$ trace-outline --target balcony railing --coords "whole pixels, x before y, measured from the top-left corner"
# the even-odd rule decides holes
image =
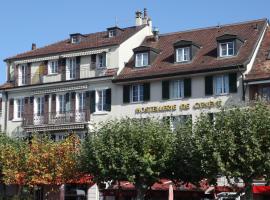
[[[105,75],[106,69],[107,68],[94,68],[94,69],[89,67],[88,69],[81,68],[80,71],[76,71],[72,78],[68,77],[69,73],[61,74],[63,73],[57,73],[45,75],[41,73],[38,72],[24,75],[22,78],[22,76],[17,74],[16,78],[14,73],[13,72],[10,76],[10,81],[14,82],[16,86],[31,85],[46,83],[52,82],[56,82],[68,80],[85,79],[83,78],[97,77]]]
[[[84,123],[89,121],[90,119],[90,111],[88,110],[80,110],[82,111],[77,110],[76,111],[56,112],[51,112],[39,114],[25,114],[23,118],[23,126],[32,126],[51,125],[60,125],[65,124],[80,123]]]

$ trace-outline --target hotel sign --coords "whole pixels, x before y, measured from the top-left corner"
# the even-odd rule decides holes
[[[143,113],[152,113],[169,112],[173,112],[177,110],[177,109],[180,111],[190,110],[191,108],[195,110],[203,109],[220,108],[222,105],[222,101],[220,100],[216,101],[212,101],[200,102],[195,102],[193,106],[190,105],[190,103],[183,103],[177,106],[176,104],[172,105],[154,106],[144,107],[136,108],[135,111],[136,114]]]

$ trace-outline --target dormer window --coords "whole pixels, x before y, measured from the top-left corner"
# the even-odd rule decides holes
[[[75,34],[70,34],[70,43],[75,44],[80,43],[82,39],[83,35],[79,33],[73,33]]]
[[[185,40],[181,40],[179,41],[178,41],[173,44],[174,46],[174,62],[177,63],[182,63],[192,61],[192,60],[196,55],[197,52],[200,48],[200,46],[192,41]]]
[[[190,61],[190,47],[184,47],[182,48],[177,48],[176,51],[176,62],[183,62]]]
[[[109,30],[109,33],[108,31],[109,38],[115,37],[116,35],[116,30]]]
[[[235,47],[234,46],[234,41],[232,41],[228,42],[220,43],[219,46],[220,57],[234,56],[235,55],[234,52]]]
[[[144,67],[148,65],[149,65],[149,56],[148,52],[143,52],[141,53],[136,53],[136,56],[135,67]]]
[[[225,34],[216,38],[217,42],[217,53],[218,57],[222,57],[223,58],[235,56],[237,55],[239,50],[243,44],[244,42],[243,40],[236,35],[230,34]]]

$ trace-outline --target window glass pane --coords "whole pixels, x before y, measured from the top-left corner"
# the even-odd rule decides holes
[[[148,53],[144,53],[142,54],[143,58],[143,61],[142,66],[147,66],[148,64]]]
[[[136,54],[136,67],[141,67],[142,59],[142,54]]]
[[[223,93],[229,93],[229,76],[228,75],[224,75],[223,78]]]
[[[170,81],[170,98],[173,99],[178,98],[182,98],[184,95],[184,85],[183,80],[173,80],[175,81]]]
[[[97,107],[98,111],[105,111],[106,109],[106,90],[99,90],[98,92],[97,90],[97,94],[98,102],[97,101],[98,106]]]
[[[222,83],[223,85],[222,80],[222,76],[216,76],[215,79],[215,94],[220,95],[218,94],[222,94],[222,87],[223,89],[222,85],[223,87]]]
[[[132,92],[133,102],[135,102],[139,101],[138,93],[139,89],[138,90],[138,85],[133,85],[132,88],[133,86]]]
[[[228,55],[234,55],[234,42],[229,42],[228,45]]]
[[[139,101],[143,101],[143,97],[144,89],[143,85],[139,85]]]
[[[222,43],[220,46],[220,50],[221,56],[226,56],[227,54],[227,47],[226,43]]]
[[[190,59],[190,52],[188,47],[187,47],[183,49],[184,53],[183,57],[183,61],[189,61]]]

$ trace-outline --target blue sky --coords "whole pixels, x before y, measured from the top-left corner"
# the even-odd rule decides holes
[[[190,0],[186,1],[182,0],[122,0],[66,0],[1,0],[0,7],[0,83],[6,82],[4,58],[29,50],[34,42],[39,47],[67,38],[70,33],[80,32],[81,33],[88,33],[105,30],[108,27],[115,25],[116,18],[120,27],[131,26],[135,24],[135,10],[143,10],[144,7],[148,8],[148,12],[153,21],[153,26],[158,27],[161,33],[171,32],[209,26],[262,18],[270,18],[270,0],[228,0],[224,1],[216,0]]]

